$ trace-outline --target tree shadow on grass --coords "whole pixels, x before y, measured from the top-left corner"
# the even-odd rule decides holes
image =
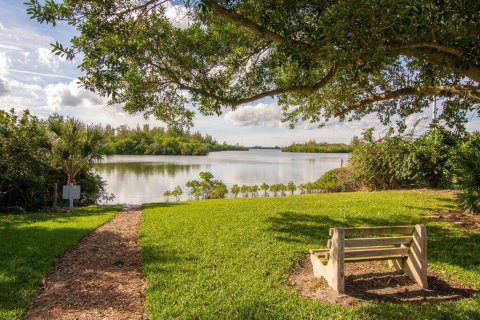
[[[321,244],[318,242],[329,239],[329,229],[333,227],[375,226],[390,226],[412,224],[418,223],[418,219],[409,218],[404,215],[385,218],[378,218],[380,217],[371,218],[359,216],[349,217],[345,218],[341,216],[323,215],[316,215],[300,213],[292,211],[280,212],[279,215],[268,218],[267,221],[270,225],[269,230],[274,232],[279,240],[290,242],[301,242],[307,244],[316,243]]]

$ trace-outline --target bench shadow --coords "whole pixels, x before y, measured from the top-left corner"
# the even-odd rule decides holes
[[[405,275],[399,272],[393,271],[385,272],[371,272],[346,276],[345,281],[345,293],[350,296],[363,300],[369,301],[386,302],[399,302],[420,303],[428,301],[449,301],[463,299],[472,297],[478,290],[466,287],[459,286],[455,286],[436,276],[432,275],[428,276],[429,289],[425,290],[413,282]]]

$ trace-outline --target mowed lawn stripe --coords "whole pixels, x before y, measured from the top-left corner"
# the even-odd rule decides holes
[[[304,298],[287,285],[289,272],[299,259],[308,249],[323,246],[328,238],[328,228],[334,226],[362,226],[399,225],[426,223],[429,233],[429,268],[445,273],[460,281],[480,288],[480,233],[468,231],[427,217],[431,211],[450,210],[454,205],[453,198],[439,193],[407,191],[390,191],[388,192],[324,194],[268,198],[209,200],[172,203],[149,204],[144,206],[144,220],[140,240],[143,252],[144,270],[147,277],[147,308],[153,319],[311,319],[315,318],[338,319],[363,319],[367,318],[386,319],[398,318],[447,319],[475,319],[480,317],[480,296],[470,299],[429,304],[397,304],[385,303],[354,307],[331,306]]]
[[[113,217],[120,207],[114,206],[92,206],[77,210],[71,213],[36,213],[0,216],[0,319],[18,319],[24,312],[29,303],[41,285],[44,277],[53,267],[55,260],[71,248],[87,234]]]

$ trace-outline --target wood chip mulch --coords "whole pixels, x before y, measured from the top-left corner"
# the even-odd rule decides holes
[[[444,221],[449,222],[467,229],[475,231],[480,231],[480,215],[478,215],[456,211],[444,211],[442,212],[436,212],[430,215],[432,218],[439,219]]]
[[[344,305],[360,305],[370,303],[387,302],[408,303],[431,302],[462,299],[467,298],[478,292],[476,288],[459,283],[450,279],[445,275],[429,270],[428,277],[429,289],[426,290],[411,280],[405,275],[387,268],[385,261],[345,263],[345,294],[339,294],[330,288],[324,279],[314,278],[310,256],[306,255],[292,271],[289,278],[289,284],[302,295],[311,299],[331,304]]]
[[[141,256],[138,241],[139,231],[143,213],[138,209],[131,209],[119,213],[111,220],[80,241],[77,246],[57,261],[54,271],[46,278],[44,286],[22,319],[147,319],[144,311],[145,283],[141,267]]]

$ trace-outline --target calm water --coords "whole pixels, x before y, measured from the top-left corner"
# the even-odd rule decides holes
[[[223,181],[229,188],[234,184],[260,185],[264,182],[268,184],[293,182],[297,184],[316,180],[325,172],[333,168],[340,167],[341,159],[347,159],[349,154],[319,154],[297,153],[283,153],[279,150],[266,150],[255,149],[248,151],[236,151],[214,152],[204,156],[112,156],[103,163],[97,165],[98,174],[108,183],[107,190],[114,193],[116,197],[114,202],[134,204],[163,201],[163,191],[171,190],[179,184],[185,192],[183,199],[187,199],[185,184],[187,180],[199,179],[198,174],[202,171],[211,171],[215,178]]]

